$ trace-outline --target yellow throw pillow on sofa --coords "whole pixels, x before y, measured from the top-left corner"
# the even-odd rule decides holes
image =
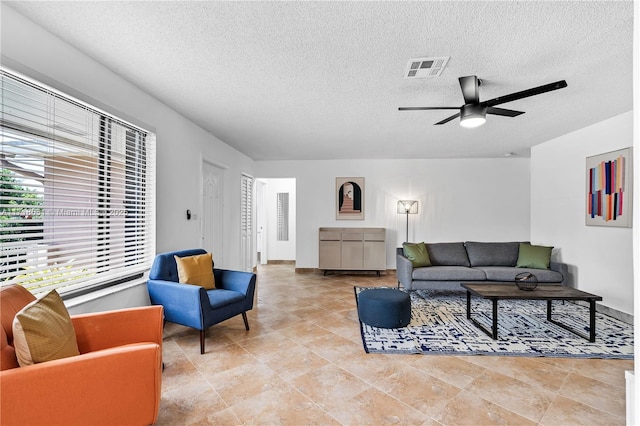
[[[74,327],[67,310],[61,298],[55,290],[51,290],[47,295],[30,303],[17,313],[12,324],[14,339],[14,345],[19,365],[23,366],[79,355],[75,331]]]
[[[213,272],[213,262],[211,253],[206,253],[206,254],[182,257],[174,256],[176,262],[179,280],[179,282],[189,284],[202,286],[207,290],[215,289],[215,282]]]

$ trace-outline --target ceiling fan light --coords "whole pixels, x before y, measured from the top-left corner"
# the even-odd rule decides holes
[[[482,125],[486,122],[486,118],[484,117],[467,117],[465,118],[461,118],[460,123],[461,126],[467,128],[474,128],[478,127]]]
[[[478,127],[482,125],[486,122],[486,108],[480,105],[474,104],[465,105],[461,108],[460,119],[460,125],[467,128],[473,128]]]

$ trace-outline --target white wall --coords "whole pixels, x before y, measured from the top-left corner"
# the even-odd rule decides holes
[[[318,268],[318,227],[383,227],[387,229],[387,268],[395,269],[395,250],[405,238],[406,216],[397,214],[396,204],[399,199],[419,199],[419,214],[410,216],[410,239],[414,241],[440,242],[473,240],[480,241],[513,241],[529,239],[529,219],[529,160],[521,158],[499,159],[387,160],[276,161],[255,162],[255,175],[267,178],[295,177],[297,185],[297,231],[296,268]],[[365,177],[365,220],[336,220],[335,177]]]
[[[296,254],[296,183],[295,179],[265,179],[266,185],[266,203],[268,220],[267,229],[268,241],[267,260],[296,260]],[[277,193],[289,193],[289,241],[277,241]]]
[[[157,170],[156,249],[161,252],[200,246],[200,225],[198,220],[187,221],[185,213],[187,209],[200,216],[200,174],[202,158],[225,167],[223,211],[225,258],[222,267],[237,269],[241,268],[240,253],[240,206],[241,172],[252,173],[253,161],[205,131],[184,117],[120,77],[99,63],[47,32],[1,2],[1,49],[3,65],[53,87],[151,131],[155,132],[157,137]],[[135,288],[137,304],[145,304],[146,289],[143,285],[144,291]],[[118,307],[124,295],[110,305],[106,298],[101,308]]]
[[[109,70],[105,67],[44,30],[2,3],[2,35],[1,40],[2,64],[104,109],[156,133],[157,141],[157,248],[159,252],[200,246],[200,226],[198,220],[186,221],[186,209],[200,215],[200,171],[203,158],[226,167],[224,182],[225,265],[220,266],[240,268],[240,219],[238,214],[240,207],[240,180],[242,171],[251,173],[253,161],[205,131],[193,123]]]
[[[628,112],[537,146],[532,149],[531,162],[531,240],[536,243],[553,245],[560,248],[559,259],[569,264],[574,287],[603,296],[603,305],[633,315],[633,269],[632,228],[621,228],[585,226],[586,157],[621,149],[633,145],[632,131],[633,127],[632,112]],[[638,187],[634,193],[638,197]]]

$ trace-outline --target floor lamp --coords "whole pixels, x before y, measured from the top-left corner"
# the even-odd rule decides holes
[[[408,242],[408,226],[409,214],[418,214],[418,200],[399,200],[397,204],[397,214],[406,214],[406,238],[405,242]]]

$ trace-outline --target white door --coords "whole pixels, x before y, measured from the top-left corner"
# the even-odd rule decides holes
[[[202,199],[201,232],[201,247],[207,251],[213,254],[214,263],[219,267],[224,265],[223,256],[222,210],[223,190],[223,169],[207,161],[203,161],[202,166]]]
[[[241,194],[241,255],[242,269],[245,271],[252,271],[254,266],[253,257],[253,240],[254,236],[253,229],[253,177],[245,174],[242,175]]]

